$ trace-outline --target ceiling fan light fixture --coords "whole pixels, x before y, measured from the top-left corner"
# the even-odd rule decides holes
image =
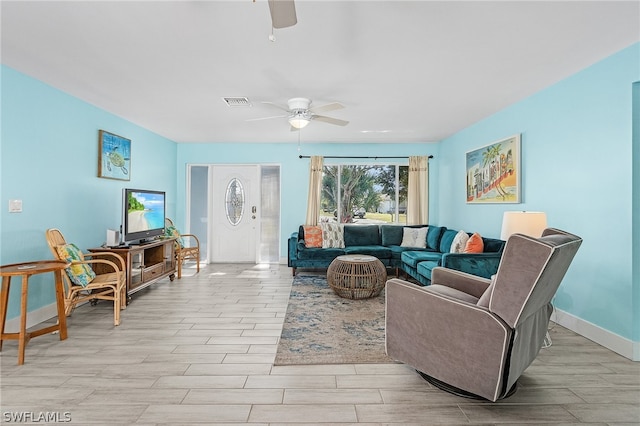
[[[304,117],[300,116],[293,116],[289,118],[289,122],[292,127],[299,129],[301,129],[308,125],[310,120]]]
[[[301,129],[308,125],[311,119],[310,114],[304,110],[297,110],[292,113],[288,120],[291,126],[297,129]]]

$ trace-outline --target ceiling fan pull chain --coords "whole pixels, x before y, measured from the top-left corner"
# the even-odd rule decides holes
[[[274,28],[272,25],[271,34],[269,35],[269,39],[271,42],[275,42],[276,40],[274,33]]]

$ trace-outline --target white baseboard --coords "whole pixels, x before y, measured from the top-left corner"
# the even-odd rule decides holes
[[[555,308],[551,318],[552,321],[589,339],[625,357],[634,361],[640,361],[640,342],[634,342],[602,328],[594,324],[577,317],[571,314]]]
[[[57,316],[57,308],[55,303],[53,303],[27,313],[27,329]],[[20,316],[18,316],[6,321],[5,326],[5,333],[15,333],[20,331]]]

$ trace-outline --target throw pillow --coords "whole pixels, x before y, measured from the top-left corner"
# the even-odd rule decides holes
[[[474,233],[469,239],[466,244],[463,253],[483,253],[484,248],[484,244],[482,238],[479,233]]]
[[[180,234],[180,232],[173,226],[167,226],[165,229],[165,236],[172,238],[177,238],[176,242],[178,243],[181,248],[184,248],[184,241]]]
[[[320,226],[312,226],[306,225],[303,226],[304,232],[304,236],[305,244],[307,248],[321,248],[323,244],[323,235],[322,230]]]
[[[426,248],[426,239],[428,228],[429,227],[415,228],[404,227],[403,232],[403,237],[401,245],[403,247]]]
[[[453,240],[450,251],[452,253],[463,253],[467,243],[470,238],[468,234],[464,230],[460,230],[456,235]]]
[[[97,276],[89,264],[75,263],[66,268],[66,272],[73,284],[85,287]],[[67,244],[55,247],[60,258],[65,260],[68,262],[84,262],[84,256],[77,246],[73,244]]]
[[[343,226],[339,224],[335,223],[321,223],[322,235],[322,248],[345,248],[344,237],[344,233]]]

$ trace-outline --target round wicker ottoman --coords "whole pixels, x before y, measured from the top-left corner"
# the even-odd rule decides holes
[[[386,284],[387,276],[386,269],[380,260],[373,256],[365,255],[342,255],[333,260],[329,266],[327,272],[327,278],[328,284],[340,297],[351,299],[363,299],[378,296]]]

